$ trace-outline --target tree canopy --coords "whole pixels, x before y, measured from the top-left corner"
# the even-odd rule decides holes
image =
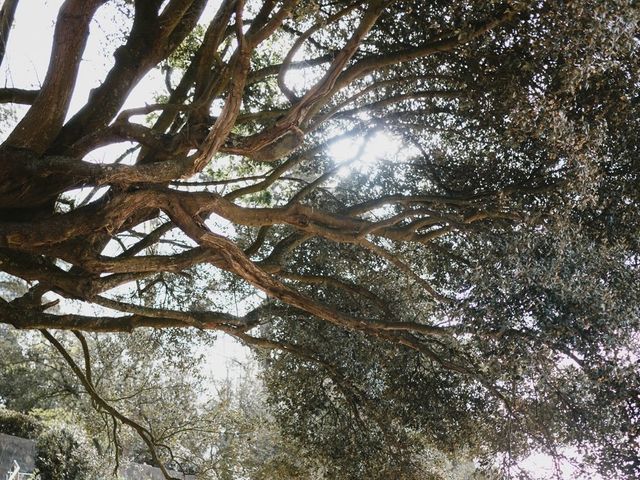
[[[89,331],[116,349],[122,334],[147,327],[163,330],[157,337],[167,348],[192,349],[220,331],[257,350],[269,406],[284,433],[324,461],[326,478],[424,478],[425,452],[460,452],[490,469],[516,476],[520,460],[535,452],[575,459],[577,471],[594,469],[609,478],[631,478],[640,473],[640,380],[638,367],[640,308],[640,10],[632,0],[558,2],[549,0],[436,1],[350,0],[64,0],[56,20],[49,67],[41,85],[0,88],[7,111],[25,104],[0,145],[0,264],[13,293],[1,292],[0,323],[42,332],[100,411],[136,431],[159,464],[164,453],[154,431],[115,407],[92,376],[91,364],[99,344],[84,338]],[[123,28],[105,47],[111,68],[77,111],[70,111],[94,19],[106,17]],[[0,15],[0,58],[11,48],[10,31],[18,1],[5,0]],[[147,78],[163,78],[151,103],[124,107],[134,89]],[[52,330],[73,330],[75,347],[60,333]]]

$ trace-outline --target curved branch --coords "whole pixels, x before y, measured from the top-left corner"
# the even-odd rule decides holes
[[[122,423],[132,428],[137,433],[147,446],[154,461],[158,466],[167,480],[179,480],[171,476],[157,454],[156,447],[152,433],[144,427],[130,418],[121,413],[101,397],[90,380],[82,371],[70,354],[54,336],[44,328],[39,331],[48,340],[61,355],[79,380],[91,398],[95,403],[99,411],[103,410]]]
[[[279,69],[277,79],[281,92],[287,97],[292,104],[299,100],[296,94],[286,86],[285,76],[292,63],[293,58],[305,42],[315,33],[329,24],[334,22],[347,15],[359,6],[356,2],[339,11],[322,22],[318,22],[301,34],[294,44],[289,50],[282,63]]]
[[[125,45],[115,51],[116,62],[100,86],[93,90],[86,105],[69,120],[55,140],[55,145],[52,151],[56,153],[66,153],[73,144],[90,133],[100,130],[105,127],[118,112],[133,88],[150,69],[170,54],[194,27],[206,2],[202,0],[194,0],[188,9],[183,10],[183,15],[178,17],[178,24],[174,28],[164,29],[160,23],[158,10],[162,2],[158,0],[135,1],[135,13],[133,26]],[[173,0],[166,8],[182,2],[184,0]],[[175,26],[176,20],[172,19],[170,23]]]
[[[89,25],[94,14],[105,0],[66,0],[59,12],[56,23],[50,63],[40,92],[29,110],[13,131],[4,145],[43,153],[49,146],[60,130],[67,112],[76,81],[82,55],[88,39]]]
[[[11,28],[12,28],[16,9],[18,4],[19,0],[5,0],[0,10],[0,65],[4,58],[9,37]]]

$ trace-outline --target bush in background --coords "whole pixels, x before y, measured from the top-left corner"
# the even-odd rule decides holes
[[[36,439],[43,431],[45,427],[42,422],[28,415],[27,415],[0,407],[0,433],[31,439]]]
[[[99,456],[82,432],[77,429],[67,426],[54,426],[49,429],[39,436],[36,442],[36,457],[35,462],[38,480],[96,480],[104,478],[102,467]]]

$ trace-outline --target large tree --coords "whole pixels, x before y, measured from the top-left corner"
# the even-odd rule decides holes
[[[90,378],[91,350],[80,332],[127,332],[144,327],[224,332],[261,351],[271,403],[285,430],[333,461],[332,478],[410,477],[422,446],[464,451],[512,471],[529,452],[542,450],[558,458],[570,451],[611,477],[637,474],[640,409],[638,368],[640,195],[639,132],[640,107],[638,9],[632,0],[523,1],[263,0],[138,0],[66,0],[59,10],[48,71],[39,89],[0,88],[0,100],[29,105],[0,148],[0,260],[3,272],[29,286],[22,296],[0,300],[0,320],[18,329],[39,329],[63,356],[99,408],[125,423],[129,421],[102,397]],[[68,112],[93,18],[113,6],[126,31],[107,75],[76,113]],[[160,70],[167,81],[154,103],[122,110],[131,92],[145,77]],[[79,360],[51,333],[52,329],[76,331],[83,354]],[[4,48],[17,2],[4,1],[0,34]],[[153,450],[152,433],[130,424]],[[93,152],[105,148],[113,156],[98,162]],[[61,301],[60,313],[49,310]]]

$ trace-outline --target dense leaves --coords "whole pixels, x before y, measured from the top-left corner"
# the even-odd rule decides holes
[[[319,478],[445,478],[449,462],[475,460],[487,474],[517,475],[522,461],[534,452],[575,461],[575,476],[595,470],[608,478],[631,478],[639,474],[640,408],[638,360],[640,312],[639,28],[640,12],[632,1],[295,1],[192,1],[85,2],[71,21],[65,21],[78,2],[67,0],[62,6],[49,73],[38,92],[5,88],[0,98],[30,105],[0,148],[0,262],[19,289],[0,300],[1,320],[18,329],[41,329],[108,423],[127,426],[157,465],[170,459],[164,441],[193,445],[194,437],[179,434],[185,420],[205,439],[213,410],[194,405],[194,416],[179,417],[205,381],[193,372],[216,330],[230,335],[259,352],[269,408],[283,429],[309,463],[284,462],[282,477],[312,472]],[[120,41],[111,70],[77,113],[66,115],[91,18],[113,15],[131,30],[114,34]],[[145,107],[122,110],[128,95],[140,80],[154,71],[164,78]],[[69,383],[67,370],[32,379],[51,391]],[[188,463],[206,471],[205,460],[226,458],[221,447],[207,456],[188,447]],[[54,336],[48,329],[94,332],[93,338]],[[232,461],[213,478],[242,476]],[[160,412],[137,411],[140,399],[164,406]],[[106,379],[90,375],[91,356]],[[1,392],[19,388],[10,373]],[[105,146],[108,158],[100,164],[94,154]],[[159,329],[130,336],[125,332],[144,327]],[[142,377],[150,389],[135,392]],[[74,38],[73,50],[59,47]]]
[[[43,480],[89,480],[102,478],[104,474],[100,467],[95,451],[81,434],[65,428],[51,428],[37,438],[35,463],[37,473],[36,478]]]

